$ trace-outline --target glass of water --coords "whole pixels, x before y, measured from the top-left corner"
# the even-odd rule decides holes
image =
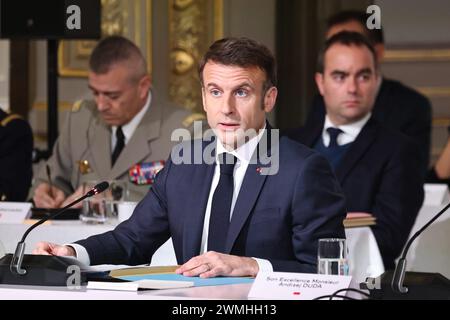
[[[118,205],[128,199],[128,193],[125,181],[119,181],[115,180],[113,181],[109,181],[109,188],[103,192],[87,199],[83,200],[82,214],[81,212],[80,218],[83,222],[90,223],[105,223],[109,218],[117,219],[118,215]],[[88,181],[83,184],[85,193],[90,190],[100,182],[98,181]]]
[[[327,239],[319,239],[318,248],[318,274],[331,275],[342,275],[344,276],[349,275],[349,267],[347,257],[347,247],[345,239],[331,238]]]

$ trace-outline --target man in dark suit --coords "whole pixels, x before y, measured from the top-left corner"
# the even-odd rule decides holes
[[[315,149],[324,155],[332,165],[346,197],[348,212],[359,212],[370,213],[376,217],[377,224],[371,228],[376,238],[386,269],[394,268],[394,260],[401,252],[423,201],[422,176],[414,145],[410,138],[381,125],[372,114],[376,92],[378,77],[378,69],[374,49],[363,35],[353,32],[342,32],[329,39],[320,54],[316,82],[325,102],[326,112],[325,119],[320,122],[312,123],[298,130],[291,132],[291,137]]]
[[[431,133],[432,111],[431,105],[428,99],[421,94],[397,81],[381,77],[380,76],[378,84],[378,92],[372,113],[374,118],[387,127],[405,134],[413,139],[420,157],[422,170],[424,176],[428,169],[431,141]],[[342,31],[351,31],[360,33],[366,35],[372,43],[376,51],[378,61],[382,62],[385,51],[383,29],[368,30],[366,26],[366,22],[369,16],[364,12],[354,11],[345,11],[328,18],[326,39]],[[324,103],[322,96],[318,95],[314,98],[313,103],[305,123],[306,127],[315,123],[322,123],[326,114]]]
[[[183,265],[176,271],[186,276],[214,277],[219,276],[254,276],[260,271],[316,272],[318,239],[323,238],[344,238],[343,220],[346,214],[344,197],[328,163],[321,155],[285,137],[277,140],[277,132],[267,124],[265,114],[273,109],[277,96],[275,59],[268,49],[252,40],[244,38],[218,40],[212,45],[200,64],[199,72],[202,85],[203,102],[209,124],[216,138],[184,144],[174,150],[165,167],[159,174],[152,188],[129,220],[119,225],[114,231],[86,239],[70,246],[58,246],[46,243],[39,243],[34,253],[65,255],[74,255],[91,264],[115,263],[138,264],[149,262],[153,253],[171,236],[178,262]]]
[[[0,201],[26,201],[27,195],[31,184],[32,176],[32,161],[33,139],[32,131],[30,125],[18,115],[14,114],[9,114],[0,109]]]

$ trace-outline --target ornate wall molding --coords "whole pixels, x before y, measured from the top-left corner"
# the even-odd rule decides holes
[[[450,49],[399,49],[395,50],[387,50],[384,58],[384,62],[413,62],[436,61],[450,61]]]
[[[208,48],[212,41],[223,37],[223,0],[169,0],[170,63],[169,92],[170,99],[174,102],[187,109],[196,112],[203,112],[202,108],[201,89],[197,72],[197,66],[199,61]]]

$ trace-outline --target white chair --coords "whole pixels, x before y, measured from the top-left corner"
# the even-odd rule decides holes
[[[423,232],[413,243],[410,248],[407,255],[407,270],[419,272],[441,273],[445,277],[450,278],[450,253],[448,249],[450,242],[450,212],[446,212]],[[410,237],[419,230],[434,216],[445,206],[425,206],[421,208],[415,223],[412,229]]]

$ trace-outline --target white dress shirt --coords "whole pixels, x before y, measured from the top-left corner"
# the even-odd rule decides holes
[[[332,127],[341,129],[343,131],[337,138],[337,143],[339,146],[348,144],[353,142],[357,137],[363,128],[369,120],[371,116],[371,112],[365,116],[365,117],[358,121],[350,124],[337,126],[332,123],[328,115],[326,115],[325,120],[324,127],[322,133],[322,139],[325,147],[328,147],[330,143],[330,136],[327,130],[328,128]]]

